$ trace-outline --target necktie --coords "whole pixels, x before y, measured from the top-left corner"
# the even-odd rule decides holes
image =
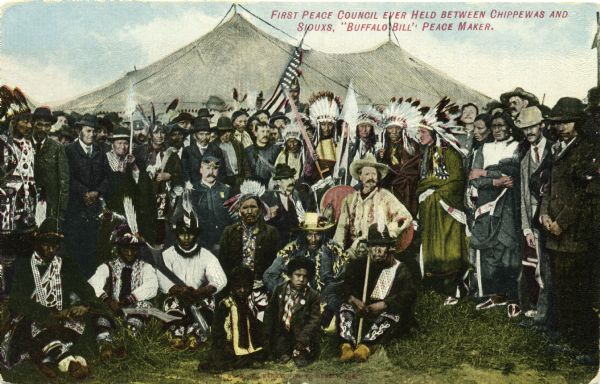
[[[121,287],[119,295],[119,300],[121,301],[126,299],[131,293],[131,284],[132,268],[127,266],[122,269],[121,278]]]
[[[533,147],[534,151],[535,159],[536,164],[538,164],[540,163],[539,148],[536,146]]]

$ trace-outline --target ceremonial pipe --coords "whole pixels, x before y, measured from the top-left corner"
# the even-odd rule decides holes
[[[300,115],[295,104],[294,100],[290,97],[288,89],[284,88],[287,100],[289,101],[290,105],[300,129],[302,136],[309,154],[314,161],[318,172],[322,180],[324,178],[320,167],[318,161],[314,159],[315,151],[309,138],[306,132]]]
[[[370,255],[367,255],[367,262],[366,266],[365,279],[363,289],[362,300],[364,306],[366,302],[369,275],[370,267]],[[362,338],[362,333],[364,318],[364,314],[359,320],[358,330],[357,341],[357,345],[359,344]]]

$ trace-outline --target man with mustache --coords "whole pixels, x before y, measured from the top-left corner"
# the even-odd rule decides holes
[[[539,221],[539,208],[543,185],[548,181],[551,164],[551,147],[554,143],[545,138],[542,132],[544,128],[542,113],[538,107],[528,107],[523,109],[514,124],[523,131],[530,146],[521,161],[521,227],[525,241],[523,256],[523,266],[519,279],[520,300],[522,308],[528,317],[536,316],[544,324],[547,317],[549,286],[549,262],[548,255],[545,249]],[[536,271],[539,267],[541,281],[536,281]]]
[[[539,106],[539,101],[537,97],[533,94],[524,90],[523,88],[517,86],[514,90],[501,94],[500,99],[501,103],[507,108],[507,111],[511,116],[514,120],[518,116],[522,109],[529,107],[535,106]]]
[[[235,194],[239,189],[240,184],[251,175],[250,168],[243,145],[233,137],[234,128],[231,119],[225,116],[221,116],[218,120],[216,129],[218,136],[217,143],[222,152],[226,167],[225,166],[226,173],[223,177],[223,181],[230,186]]]
[[[182,158],[182,162],[187,181],[189,181],[193,184],[200,180],[199,173],[200,166],[203,156],[209,154],[220,159],[220,172],[219,177],[222,179],[226,173],[225,164],[222,152],[217,143],[210,140],[212,130],[208,119],[199,117],[194,120],[194,124],[192,130],[193,138],[189,146],[184,147]]]
[[[384,342],[388,342],[395,336],[408,332],[415,323],[414,309],[417,293],[415,282],[407,266],[396,259],[394,250],[396,239],[391,237],[387,227],[381,222],[369,226],[366,242],[368,254],[352,260],[349,262],[343,278],[342,297],[344,303],[340,308],[338,329],[341,342],[340,362],[348,362],[353,359],[358,362],[365,362],[373,352],[376,346]],[[366,301],[362,300],[366,277],[365,273],[367,263],[370,263],[366,291]],[[367,332],[359,336],[357,330],[360,316],[365,322],[363,330]]]
[[[378,163],[373,155],[369,153],[362,160],[354,161],[349,168],[352,177],[360,181],[360,189],[344,198],[334,237],[334,240],[346,250],[350,249],[355,250],[359,241],[366,238],[369,227],[377,220],[388,226],[393,237],[397,237],[411,224],[412,216],[401,202],[389,191],[378,186],[378,181],[387,175],[388,167],[384,164]]]
[[[203,157],[200,169],[201,180],[193,185],[192,198],[196,211],[200,213],[199,218],[199,222],[203,231],[200,241],[200,245],[217,255],[219,254],[219,249],[218,244],[224,229],[228,225],[232,222],[228,209],[224,207],[224,203],[232,196],[231,187],[218,180],[220,169],[220,160],[210,154]]]

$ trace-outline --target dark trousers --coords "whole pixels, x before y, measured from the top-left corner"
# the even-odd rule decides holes
[[[598,332],[597,319],[593,310],[593,276],[594,258],[587,252],[571,253],[550,251],[553,283],[558,307],[558,322],[560,332],[568,338],[570,342],[587,353],[591,353],[597,349]]]

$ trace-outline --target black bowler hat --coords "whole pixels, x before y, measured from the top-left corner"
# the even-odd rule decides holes
[[[569,97],[563,97],[557,101],[556,105],[551,110],[547,120],[554,122],[572,122],[581,120],[585,118],[584,108],[586,108],[580,99]]]
[[[75,123],[75,126],[78,127],[88,126],[93,128],[95,129],[99,129],[100,125],[96,116],[91,114],[84,114],[86,115],[82,116],[80,120]]]
[[[52,124],[56,123],[57,119],[52,113],[49,107],[37,107],[32,115],[32,119],[33,121],[40,120],[47,120],[51,122]]]
[[[199,117],[194,120],[192,131],[193,132],[212,132],[209,120],[205,118],[201,118]]]

